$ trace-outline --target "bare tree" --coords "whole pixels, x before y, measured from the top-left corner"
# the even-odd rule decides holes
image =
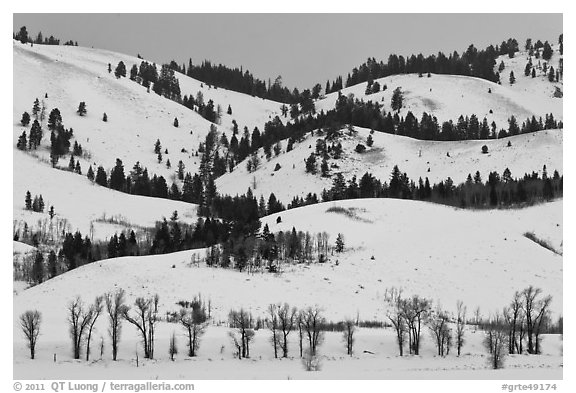
[[[291,331],[296,327],[298,310],[294,307],[291,308],[287,302],[282,305],[278,305],[277,312],[277,316],[279,327],[282,333],[281,342],[282,349],[284,358],[288,357],[288,337]]]
[[[427,299],[421,298],[417,295],[413,295],[412,298],[402,300],[402,314],[408,328],[409,344],[409,348],[410,354],[418,355],[420,346],[421,328],[422,324],[426,321],[432,303]]]
[[[438,356],[443,356],[449,352],[449,346],[451,342],[451,331],[448,326],[449,318],[447,313],[438,307],[436,311],[430,314],[427,320],[427,324],[431,332],[436,344]]]
[[[502,368],[504,364],[504,358],[506,354],[506,350],[508,334],[505,329],[503,321],[501,316],[497,314],[487,323],[484,344],[489,353],[490,366],[494,369]]]
[[[354,336],[356,328],[353,321],[349,319],[344,322],[343,341],[344,341],[346,346],[347,354],[351,356],[353,355],[353,348],[355,340]]]
[[[86,333],[86,329],[89,325],[93,317],[94,310],[90,307],[88,309],[84,309],[84,304],[79,296],[72,301],[67,305],[69,329],[73,344],[73,355],[74,359],[80,359],[81,348],[85,333]]]
[[[242,308],[238,311],[232,309],[229,314],[229,323],[231,328],[237,329],[238,337],[234,331],[228,333],[232,339],[234,344],[238,351],[239,358],[249,358],[250,354],[250,343],[253,339],[255,333],[252,327],[252,316]]]
[[[274,350],[274,357],[278,359],[278,349],[280,337],[278,331],[278,321],[277,310],[278,306],[275,304],[269,304],[268,311],[270,318],[269,322],[268,320],[268,325],[272,332],[271,340]]]
[[[542,319],[546,317],[549,306],[553,297],[547,296],[542,299],[538,299],[538,297],[542,292],[541,288],[536,288],[530,286],[522,291],[523,301],[523,309],[526,320],[526,332],[528,340],[528,353],[533,354],[538,354],[540,349],[538,338],[542,324]]]
[[[28,347],[30,350],[30,355],[31,359],[35,359],[35,351],[38,335],[39,337],[41,320],[42,320],[40,311],[34,310],[29,310],[20,315],[20,324],[22,331],[26,338],[28,342]]]
[[[90,351],[90,346],[93,329],[96,322],[103,310],[103,296],[97,296],[94,303],[91,307],[92,313],[92,317],[88,324],[88,328],[86,340],[86,360],[89,361]]]
[[[463,302],[459,300],[457,303],[456,327],[456,339],[457,355],[460,356],[461,354],[461,350],[465,342],[464,335],[465,326],[466,322],[466,313],[467,309]]]
[[[156,294],[153,298],[147,299],[140,297],[136,299],[134,304],[136,308],[135,315],[130,315],[130,308],[128,307],[123,308],[122,313],[122,317],[137,328],[142,338],[144,353],[144,358],[153,359],[154,345],[155,322],[157,321],[159,296]]]
[[[170,358],[173,362],[174,361],[174,357],[178,352],[176,338],[175,333],[173,332],[170,338],[169,351]]]
[[[305,310],[301,312],[301,320],[304,331],[308,339],[310,354],[312,356],[317,356],[317,347],[323,342],[324,334],[322,328],[325,323],[325,318],[321,314],[322,310],[317,306],[313,307],[309,307]]]
[[[125,303],[125,293],[123,289],[119,289],[114,293],[110,292],[105,295],[107,313],[109,318],[109,332],[112,342],[112,350],[113,360],[117,361],[118,345],[120,340],[122,323],[122,313],[126,306]]]
[[[188,356],[192,357],[196,356],[200,345],[200,337],[205,333],[207,317],[205,306],[199,297],[195,297],[188,308],[181,308],[179,316],[179,321],[186,330],[188,337]]]
[[[387,313],[387,317],[394,327],[396,332],[396,337],[399,350],[399,355],[403,357],[403,352],[404,344],[406,339],[407,327],[404,317],[403,310],[402,290],[393,288],[386,291],[385,300],[389,305]]]

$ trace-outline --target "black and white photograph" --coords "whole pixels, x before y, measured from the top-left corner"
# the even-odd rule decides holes
[[[12,13],[12,234],[13,380],[201,381],[206,380],[441,380],[538,381],[541,390],[555,390],[564,377],[563,157],[563,13],[64,13]],[[513,391],[497,384],[491,391]]]

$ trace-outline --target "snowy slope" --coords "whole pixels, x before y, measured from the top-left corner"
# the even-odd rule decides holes
[[[544,118],[545,114],[551,113],[560,121],[563,117],[562,99],[553,97],[556,85],[562,90],[562,83],[550,83],[545,76],[540,73],[534,79],[524,76],[524,68],[527,62],[527,53],[519,51],[513,59],[503,56],[497,59],[496,67],[504,60],[505,68],[501,73],[501,85],[482,79],[464,76],[431,74],[429,79],[425,73],[421,79],[417,74],[395,75],[376,79],[381,86],[387,85],[387,90],[369,95],[365,95],[366,83],[362,83],[342,89],[340,93],[346,96],[353,94],[355,98],[380,103],[386,112],[390,112],[393,91],[399,86],[404,93],[404,104],[399,114],[404,117],[409,110],[420,120],[423,112],[436,116],[440,124],[444,121],[452,120],[456,122],[459,116],[476,114],[480,121],[486,116],[489,125],[494,120],[499,128],[508,128],[507,120],[513,114],[521,124],[527,117],[535,116]],[[338,91],[327,95],[315,103],[317,111],[333,109],[338,97]],[[556,69],[560,56],[556,51],[549,63]],[[511,70],[515,73],[516,83],[511,86],[507,80]],[[533,58],[533,64],[539,61]]]
[[[244,307],[256,316],[264,317],[269,303],[284,301],[298,307],[317,304],[322,306],[324,315],[332,321],[357,317],[361,320],[381,320],[385,317],[384,294],[387,288],[402,287],[405,294],[418,294],[432,299],[450,312],[454,312],[456,300],[462,299],[470,311],[480,306],[481,314],[486,316],[501,309],[511,298],[515,291],[534,284],[553,296],[552,310],[554,319],[562,311],[562,257],[536,244],[521,235],[529,230],[556,246],[562,242],[562,201],[515,211],[467,211],[414,201],[368,199],[325,203],[291,210],[267,217],[263,220],[274,231],[283,230],[328,231],[332,245],[338,231],[345,235],[346,251],[323,264],[286,266],[281,274],[258,273],[250,274],[229,270],[189,265],[193,254],[204,255],[203,250],[144,257],[127,257],[101,261],[76,269],[14,295],[14,349],[19,359],[15,365],[16,374],[25,376],[28,369],[24,346],[17,327],[17,315],[32,307],[43,312],[42,357],[49,363],[52,353],[59,353],[60,362],[52,366],[52,372],[64,372],[71,367],[86,376],[95,376],[108,366],[85,368],[80,364],[68,363],[69,347],[66,335],[66,304],[78,294],[87,302],[96,296],[120,287],[125,289],[129,305],[138,297],[159,293],[162,313],[177,309],[176,301],[187,300],[200,293],[211,301],[213,322],[225,321],[229,309]],[[361,375],[387,379],[391,375],[409,375],[423,367],[419,360],[388,359],[395,353],[392,331],[370,330],[359,333],[359,350],[368,349],[383,357],[378,362],[361,354],[356,357]],[[469,340],[465,351],[471,356],[432,364],[428,369],[433,378],[491,378],[474,372],[485,367],[480,335]],[[226,368],[233,357],[225,329],[211,327],[194,377],[207,378],[213,375],[203,361],[218,360]],[[133,352],[137,342],[136,333],[132,326],[125,325],[121,347],[122,368],[133,368]],[[329,336],[325,352],[328,376],[341,369],[339,335]],[[162,360],[148,364],[156,375],[184,378],[191,375],[179,366],[169,367]],[[181,334],[178,326],[161,322],[158,331],[159,358],[166,359],[167,340],[173,331]],[[256,360],[271,358],[267,329],[257,332],[254,351]],[[546,349],[555,356],[539,358],[537,364],[551,371],[559,369],[559,352],[546,341]],[[104,317],[97,325],[97,340],[108,340]],[[422,360],[433,356],[432,342],[425,335]],[[510,361],[522,368],[533,368],[536,364],[521,356]],[[351,216],[327,211],[335,205],[351,212]],[[301,378],[299,363],[292,361],[288,367]],[[282,370],[268,364],[275,378],[282,378]],[[127,370],[139,379],[150,374]],[[247,374],[257,378],[256,369],[248,368]],[[472,374],[454,374],[450,371],[467,370]],[[277,215],[282,216],[282,223],[276,224]],[[384,341],[372,334],[384,334]],[[386,366],[384,370],[378,366],[383,360]]]
[[[563,130],[549,130],[515,136],[499,140],[441,142],[416,140],[411,138],[376,132],[372,135],[374,142],[373,146],[361,154],[355,152],[355,146],[359,143],[365,144],[370,130],[356,127],[358,134],[349,137],[344,129],[342,141],[344,153],[341,160],[329,160],[329,164],[335,163],[340,167],[331,169],[331,175],[341,171],[347,180],[356,174],[358,180],[365,172],[369,172],[382,181],[388,181],[395,164],[417,183],[419,177],[428,178],[431,183],[438,182],[449,177],[457,184],[465,181],[468,175],[480,171],[483,180],[486,181],[490,171],[496,171],[501,174],[507,166],[515,178],[534,171],[541,172],[544,164],[550,173],[556,170],[563,174]],[[317,135],[313,136],[308,135],[302,143],[295,143],[293,151],[266,160],[261,149],[262,166],[255,172],[249,174],[244,163],[239,164],[232,173],[228,173],[217,179],[217,185],[220,192],[232,194],[245,192],[251,186],[256,195],[264,195],[266,200],[272,191],[280,201],[287,205],[295,195],[304,196],[310,192],[320,194],[322,189],[331,187],[332,179],[306,173],[304,160],[315,150]],[[488,145],[489,154],[481,154],[482,145]],[[274,171],[276,164],[280,164],[281,170]],[[319,171],[321,161],[317,157],[317,166]],[[254,179],[256,179],[256,189],[254,190]],[[509,140],[512,146],[507,146]]]
[[[32,231],[44,222],[49,222],[48,210],[53,204],[57,219],[66,219],[69,223],[67,230],[71,231],[80,230],[83,235],[88,235],[93,223],[93,239],[105,239],[122,230],[121,226],[99,221],[110,219],[127,222],[127,227],[151,227],[163,217],[169,218],[176,209],[182,221],[192,223],[196,221],[196,205],[178,201],[125,194],[92,183],[84,176],[69,172],[54,169],[48,164],[39,162],[28,154],[15,150],[14,157],[16,172],[14,177],[13,192],[13,218],[22,226],[25,221]],[[33,196],[42,194],[46,206],[44,214],[25,210],[24,199],[27,190]]]
[[[152,174],[163,175],[170,186],[179,159],[183,161],[188,171],[196,172],[200,160],[194,154],[210,128],[210,123],[198,114],[179,104],[157,95],[127,78],[116,79],[113,73],[106,72],[108,63],[112,64],[113,70],[121,59],[129,72],[133,64],[139,65],[142,60],[134,57],[99,49],[67,46],[24,45],[13,42],[13,58],[14,70],[13,145],[24,129],[19,122],[23,111],[31,113],[32,105],[36,98],[44,100],[47,106],[46,117],[53,108],[59,108],[65,127],[72,127],[76,139],[92,157],[80,161],[85,173],[90,164],[103,165],[107,170],[114,166],[116,158],[121,158],[128,169],[138,161]],[[201,90],[206,103],[210,99],[223,108],[223,117],[218,129],[231,135],[232,119],[236,119],[240,130],[246,125],[251,130],[256,126],[263,130],[263,124],[281,112],[279,103],[223,89],[200,87],[201,83],[177,72],[182,94],[194,95]],[[159,164],[153,150],[156,139],[162,142],[164,162]],[[80,101],[86,101],[87,116],[81,117],[75,114]],[[49,145],[49,134],[45,129],[43,142],[44,146]],[[232,106],[233,116],[225,114],[228,104]],[[164,164],[169,158],[173,169],[167,169]],[[179,121],[179,128],[174,128],[173,123],[175,116]],[[104,111],[108,117],[108,122],[102,122]],[[48,151],[40,152],[44,157],[48,157]],[[68,161],[64,158],[60,164],[66,165]],[[169,154],[164,154],[164,149],[168,149]],[[189,153],[182,153],[183,147]]]
[[[264,316],[268,303],[286,300],[299,307],[314,304],[323,305],[327,318],[337,320],[358,314],[363,321],[382,318],[384,290],[393,286],[402,286],[406,293],[416,293],[439,301],[449,310],[453,310],[456,299],[463,299],[470,309],[480,306],[484,314],[499,310],[515,291],[533,284],[554,296],[552,310],[558,314],[562,308],[562,257],[523,237],[523,233],[530,231],[557,246],[562,243],[562,202],[555,202],[516,211],[513,215],[506,211],[466,211],[422,202],[380,199],[365,199],[324,203],[291,210],[266,217],[262,222],[268,224],[271,231],[290,231],[293,226],[298,230],[315,232],[328,231],[332,245],[338,232],[344,233],[347,251],[340,255],[332,255],[329,263],[308,266],[302,265],[287,267],[283,274],[275,275],[265,273],[252,275],[231,270],[189,266],[193,254],[204,256],[204,249],[157,256],[127,257],[101,261],[78,268],[25,291],[14,298],[14,315],[33,304],[47,314],[47,325],[59,325],[65,320],[61,306],[78,293],[87,299],[119,287],[125,288],[129,302],[136,297],[159,292],[163,309],[172,309],[175,303],[199,293],[212,300],[212,312],[217,320],[224,320],[232,307],[249,307],[255,315]],[[353,210],[354,217],[327,211],[333,205]],[[276,224],[277,215],[282,216],[282,223]]]

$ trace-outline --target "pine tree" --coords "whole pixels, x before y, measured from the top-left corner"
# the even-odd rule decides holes
[[[328,162],[326,158],[327,157],[324,157],[321,164],[321,176],[324,177],[329,177],[330,175],[329,171],[330,173]]]
[[[43,256],[41,252],[37,251],[35,257],[34,263],[32,269],[32,281],[37,284],[43,283],[45,274],[44,271],[44,260]]]
[[[84,116],[87,113],[86,106],[85,102],[80,102],[78,107],[77,112],[80,116]]]
[[[400,87],[397,87],[394,91],[391,100],[391,107],[393,111],[398,111],[402,108],[403,102],[403,95],[402,91]]]
[[[126,77],[126,67],[122,60],[120,61],[117,66],[115,70],[115,74],[116,78],[125,77]]]
[[[17,145],[16,145],[19,150],[21,150],[25,151],[26,150],[27,142],[26,133],[24,130],[23,132],[18,139]]]
[[[93,182],[95,178],[95,176],[91,165],[90,164],[87,174],[87,178],[91,181]]]
[[[48,274],[49,278],[52,278],[57,276],[57,258],[56,254],[54,250],[51,250],[48,257]]]
[[[340,233],[338,233],[336,241],[336,245],[335,250],[337,253],[340,253],[344,251],[344,238],[342,234]]]
[[[120,191],[124,190],[125,182],[125,177],[123,164],[121,160],[117,157],[115,166],[112,170],[110,176],[110,188]]]
[[[155,141],[154,149],[154,153],[156,154],[160,154],[161,152],[161,144],[158,138],[156,142]]]
[[[511,85],[515,83],[516,80],[515,79],[514,73],[515,72],[511,71],[509,77],[509,81]]]
[[[373,140],[372,135],[369,135],[367,139],[367,142],[366,143],[368,147],[372,147],[373,143]]]
[[[30,191],[27,191],[25,197],[25,206],[26,210],[32,210],[32,199]]]
[[[22,115],[21,122],[22,126],[28,126],[28,125],[30,122],[30,116],[28,112],[24,112]]]
[[[106,113],[104,111],[103,115],[103,119],[102,117],[103,122],[107,122],[108,121],[108,117]]]
[[[34,102],[32,110],[32,114],[37,121],[40,113],[40,103],[38,98],[36,98]]]
[[[74,168],[75,173],[82,175],[80,174],[82,174],[81,167],[79,160],[76,161],[75,170]]]
[[[553,67],[551,66],[549,71],[548,78],[549,82],[554,82],[555,80],[555,71]]]
[[[230,105],[228,105],[227,113],[228,115],[232,115],[232,110]]]
[[[135,81],[138,75],[138,68],[136,64],[134,64],[131,69],[130,72],[130,80]]]
[[[111,65],[112,64],[108,63],[108,72],[111,73],[112,69],[111,70]]]
[[[104,187],[108,187],[107,174],[103,167],[99,166],[97,169],[96,177],[95,178],[95,182],[99,185]]]
[[[310,173],[315,174],[316,172],[316,157],[314,153],[311,153],[309,157],[305,160],[305,169],[307,173]]]
[[[178,128],[179,127],[179,123],[177,118],[175,118],[173,123],[174,127]]]
[[[177,170],[177,176],[179,180],[184,180],[184,172],[185,166],[182,160],[179,160]]]
[[[75,167],[75,162],[74,157],[75,156],[71,155],[70,160],[68,166],[68,170],[70,171],[74,171]]]

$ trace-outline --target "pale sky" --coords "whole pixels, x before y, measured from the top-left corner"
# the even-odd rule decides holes
[[[46,36],[53,35],[63,42],[71,39],[83,46],[102,48],[133,55],[140,54],[145,58],[158,63],[164,63],[174,59],[180,64],[187,63],[190,57],[195,65],[206,59],[232,67],[244,66],[257,78],[265,80],[281,75],[285,87],[311,88],[317,81],[324,87],[327,79],[333,80],[338,74],[346,77],[347,73],[370,57],[386,61],[390,54],[408,55],[421,53],[426,56],[441,51],[448,55],[455,50],[461,53],[472,43],[481,50],[490,44],[496,45],[511,37],[516,38],[522,47],[528,37],[556,43],[563,26],[562,14],[13,14],[14,32],[24,25],[33,37],[40,31]]]

